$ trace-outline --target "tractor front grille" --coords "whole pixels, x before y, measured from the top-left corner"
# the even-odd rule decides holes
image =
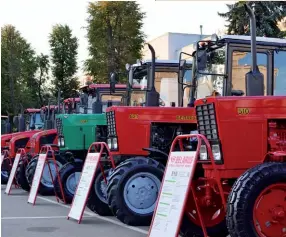
[[[110,112],[106,112],[107,126],[108,136],[115,136],[117,135],[116,132],[115,115],[115,111],[108,111]]]
[[[219,136],[217,127],[217,123],[215,113],[215,108],[214,103],[209,103],[211,104],[207,104],[196,106],[196,111],[198,123],[198,132],[203,135],[206,136],[207,139],[211,140],[215,140],[219,139]]]
[[[56,127],[58,135],[59,136],[63,136],[63,130],[62,119],[60,118],[56,118]]]

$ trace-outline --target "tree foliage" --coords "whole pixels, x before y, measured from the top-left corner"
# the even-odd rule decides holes
[[[49,37],[49,41],[51,49],[51,59],[52,65],[51,67],[53,76],[52,85],[52,91],[56,97],[59,87],[62,92],[62,97],[67,98],[72,94],[74,90],[78,89],[79,85],[79,82],[75,76],[75,74],[78,68],[77,65],[77,59],[78,39],[72,35],[71,29],[66,25],[58,25],[60,24],[54,26],[51,33]]]
[[[37,92],[40,105],[42,106],[48,103],[46,97],[48,96],[43,96],[43,90],[44,92],[47,88],[45,85],[45,84],[49,78],[48,73],[49,75],[49,56],[47,55],[41,54],[36,57],[36,61],[38,69],[37,75],[36,80],[37,78],[37,85],[38,89]]]
[[[34,77],[37,69],[37,66],[35,53],[30,44],[23,38],[18,30],[12,25],[6,25],[1,28],[1,94],[1,113],[5,114],[9,113],[13,114],[17,114],[22,105],[25,108],[38,106],[37,93],[37,84]]]
[[[89,16],[87,20],[88,25],[87,28],[87,35],[89,46],[89,57],[85,62],[85,69],[89,74],[93,76],[96,83],[106,83],[111,72],[118,71],[125,71],[125,63],[132,63],[141,57],[141,49],[145,40],[145,34],[142,32],[143,20],[145,13],[141,12],[138,3],[131,1],[109,1],[111,2],[97,1],[99,2],[89,4],[88,11]]]
[[[246,3],[253,7],[256,18],[257,36],[273,37],[284,38],[286,37],[286,31],[281,31],[277,24],[286,17],[286,1],[251,1],[245,2],[246,1],[241,1],[234,4],[227,4],[228,12],[224,13],[218,13],[218,15],[226,19],[229,24],[227,26],[227,34],[250,35],[249,18],[243,4]]]

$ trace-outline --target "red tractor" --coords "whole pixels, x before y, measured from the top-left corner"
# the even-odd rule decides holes
[[[210,85],[214,87],[217,82],[221,81],[221,94],[226,96],[206,97],[208,96],[197,97],[195,104],[199,133],[205,136],[208,142],[203,142],[199,151],[198,163],[192,183],[199,209],[197,209],[194,199],[189,195],[181,228],[182,236],[204,236],[199,216],[201,215],[209,237],[223,237],[229,234],[233,237],[281,237],[286,236],[286,83],[286,39],[280,39],[256,37],[254,15],[250,7],[246,5],[246,9],[251,18],[251,48],[243,44],[250,40],[249,36],[232,36],[222,41],[220,40],[197,45],[197,54],[201,56],[196,59],[199,68],[198,72],[199,76],[193,82],[197,87],[197,96],[203,87],[202,77],[209,76],[213,78]],[[245,79],[241,84],[234,72],[240,72],[245,66],[243,59],[239,69],[234,60],[249,52],[252,52],[252,64],[249,72],[245,74]],[[222,73],[218,73],[215,66],[218,61],[218,53],[221,48],[225,48],[225,55],[232,61],[225,60],[225,67]],[[247,96],[231,96],[230,90],[235,87],[239,89],[241,93]],[[216,165],[210,164],[212,159]],[[218,176],[219,182],[215,182]],[[219,190],[223,191],[221,196]]]
[[[147,84],[142,90],[130,94],[127,99],[130,105],[136,98],[136,93],[140,93],[143,99],[140,106],[114,106],[107,108],[106,112],[108,136],[107,143],[118,167],[108,175],[108,187],[106,188],[98,182],[98,177],[94,181],[94,187],[100,187],[103,194],[98,202],[96,198],[100,192],[92,190],[88,202],[90,209],[102,215],[96,208],[106,209],[110,208],[112,211],[121,221],[130,225],[149,225],[153,212],[164,171],[164,166],[167,160],[170,147],[172,140],[179,134],[195,132],[196,128],[196,123],[195,110],[186,107],[182,108],[184,87],[190,86],[183,80],[189,75],[190,82],[192,64],[189,62],[184,64],[185,74],[179,69],[179,61],[163,60],[155,60],[155,52],[151,45],[149,45],[152,55],[152,61],[148,61],[127,67],[128,71],[128,85],[132,91],[135,86]],[[165,106],[160,106],[160,101],[165,104]],[[111,80],[112,85],[116,80]]]
[[[45,122],[44,130],[36,133],[32,136],[26,146],[26,153],[27,159],[20,161],[16,174],[16,179],[18,183],[24,191],[29,191],[32,180],[37,162],[38,157],[42,146],[45,145],[50,144],[54,146],[58,149],[58,136],[57,131],[55,128],[55,118],[56,114],[60,113],[61,109],[68,113],[72,110],[71,107],[72,104],[71,101],[75,102],[74,108],[77,102],[79,102],[78,98],[69,98],[64,101],[63,106],[55,105],[50,105],[42,107],[42,111],[41,115]],[[53,185],[49,174],[48,165],[44,169],[43,177],[39,188],[39,192],[43,195],[54,195]],[[67,161],[60,155],[56,154],[55,156],[58,167],[63,166]],[[52,171],[54,172],[54,164],[51,160],[50,167],[52,167]]]
[[[6,156],[2,163],[1,172],[1,183],[6,184],[8,180],[11,167],[11,165],[18,149],[21,148],[25,148],[29,140],[33,134],[39,132],[43,125],[43,122],[40,117],[40,109],[26,109],[25,111],[18,116],[13,117],[14,123],[17,128],[17,130],[20,132],[5,134],[1,136],[1,150],[3,153],[5,149]],[[24,116],[28,117],[26,120]]]
[[[173,133],[178,134],[182,131],[188,134],[198,126],[182,119],[195,118],[194,108],[156,108],[110,107],[107,112],[109,139],[108,144],[117,162],[118,166],[108,178],[107,197],[108,204],[115,216],[121,221],[130,225],[145,225],[150,223],[160,186],[161,179],[171,142],[169,141],[177,124],[182,124],[183,129]],[[251,54],[251,38],[244,36],[226,36],[219,39],[215,37],[210,41],[205,41],[198,42],[193,62],[193,79],[189,106],[193,105],[195,99],[202,100],[209,97],[228,96],[233,100],[242,99],[245,92],[245,83],[242,79],[245,73],[250,70]],[[283,89],[275,93],[285,93],[285,84],[278,80],[274,83],[270,81],[276,75],[278,70],[283,72],[285,53],[280,49],[285,49],[285,40],[264,38],[257,37],[258,67],[265,76],[265,84],[268,84],[264,95],[273,95],[275,85]],[[223,226],[225,226],[224,219],[220,219],[220,208],[217,204],[215,209],[207,208],[206,221],[209,227],[209,231],[214,233]],[[202,234],[197,214],[191,213],[191,219],[188,223],[189,229],[184,233],[195,234]],[[227,104],[224,108],[229,112],[234,105]],[[214,143],[214,152],[218,153],[220,146]],[[193,149],[197,141],[190,141],[190,144],[185,144],[186,148],[192,144]],[[201,188],[205,187],[204,182],[200,181],[197,185]],[[274,62],[272,57],[280,58],[280,62]],[[207,138],[218,138],[212,136],[207,130]],[[208,124],[207,128],[212,128],[214,124]],[[204,199],[205,193],[199,198]],[[277,63],[275,69],[272,63]],[[230,188],[232,184],[224,186]],[[210,236],[224,236],[219,234]],[[228,139],[228,143],[234,142]],[[224,109],[220,105],[219,109]],[[124,129],[128,125],[128,130]],[[200,171],[197,175],[201,175]]]

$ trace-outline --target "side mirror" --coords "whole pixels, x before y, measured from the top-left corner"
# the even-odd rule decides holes
[[[110,79],[110,91],[111,93],[115,93],[115,86],[118,82],[119,81],[118,78],[118,74],[114,72],[112,74],[111,72]]]
[[[198,50],[197,53],[197,65],[198,71],[202,71],[206,69],[207,65],[207,54],[206,50]]]

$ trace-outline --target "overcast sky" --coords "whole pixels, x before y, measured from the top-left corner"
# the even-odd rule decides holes
[[[88,0],[1,0],[1,12],[0,17],[2,26],[6,24],[11,24],[16,27],[38,53],[42,53],[49,54],[48,36],[51,31],[53,25],[58,24],[66,24],[70,26],[74,35],[78,37],[79,41],[79,52],[78,59],[81,67],[83,61],[88,55],[87,47],[86,32],[83,28],[86,24]],[[226,1],[168,1],[140,0],[139,2],[144,12],[146,12],[146,16],[143,29],[148,38],[151,39],[161,35],[167,32],[194,33],[200,34],[200,25],[203,25],[203,34],[211,34],[220,29],[224,28],[225,22],[222,18],[217,15],[218,11],[223,12],[227,10],[226,5]],[[79,70],[79,74],[83,73]]]

